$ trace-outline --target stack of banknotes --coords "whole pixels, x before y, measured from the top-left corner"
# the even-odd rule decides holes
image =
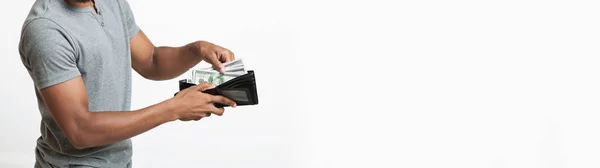
[[[247,73],[243,63],[241,59],[231,61],[223,64],[225,72],[223,74],[211,67],[198,69],[191,69],[191,76],[187,80],[188,83],[197,84],[204,83],[202,82],[207,82],[215,85],[219,85],[232,79],[239,76],[243,75]]]

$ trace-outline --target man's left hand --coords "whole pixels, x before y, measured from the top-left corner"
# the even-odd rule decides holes
[[[212,64],[213,68],[222,73],[225,73],[225,70],[222,64],[223,63],[231,61],[235,59],[234,53],[227,49],[209,42],[205,41],[198,41],[194,43],[195,47],[195,53],[208,63]]]

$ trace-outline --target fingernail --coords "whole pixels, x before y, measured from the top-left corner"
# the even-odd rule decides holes
[[[233,106],[231,107],[236,108],[237,106],[237,104],[233,104]]]

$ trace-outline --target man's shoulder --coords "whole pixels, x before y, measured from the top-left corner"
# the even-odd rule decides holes
[[[29,46],[25,44],[38,43],[41,41],[58,42],[56,39],[66,39],[66,35],[68,34],[59,23],[54,20],[50,18],[44,17],[37,17],[29,19],[24,23],[21,34],[21,38],[20,47],[24,47]]]
[[[26,23],[30,21],[34,20],[38,18],[51,18],[56,17],[56,13],[63,13],[65,12],[58,0],[36,0],[32,6],[31,7],[30,11],[27,16],[26,21]]]
[[[60,24],[58,22],[63,18],[65,12],[60,3],[56,0],[36,0],[34,4],[32,5],[31,9],[24,22],[22,28],[23,33],[27,33],[26,29],[32,29],[28,32],[37,32],[35,31],[51,28],[60,28]]]
[[[44,30],[54,29],[56,30],[60,30],[60,25],[54,20],[50,18],[44,17],[37,17],[35,18],[27,19],[23,26],[22,31],[23,34],[33,33],[40,32]]]

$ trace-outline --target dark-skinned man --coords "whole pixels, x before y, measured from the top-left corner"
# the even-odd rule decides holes
[[[222,103],[235,107],[235,103],[224,97],[205,94],[201,91],[215,87],[206,83],[182,91],[175,97],[142,109],[131,111],[130,107],[131,91],[131,68],[149,80],[167,80],[177,77],[202,61],[212,64],[215,69],[223,72],[222,63],[234,60],[234,55],[230,50],[205,41],[197,41],[181,47],[155,47],[138,26],[128,3],[124,0],[36,0],[22,28],[19,50],[23,64],[33,80],[39,111],[42,117],[40,125],[41,136],[38,138],[35,152],[36,160],[35,167],[45,168],[64,167],[106,167],[117,168],[131,167],[132,145],[129,139],[167,122],[179,120],[185,121],[198,120],[211,114],[222,115],[225,109],[215,107],[212,103]]]

